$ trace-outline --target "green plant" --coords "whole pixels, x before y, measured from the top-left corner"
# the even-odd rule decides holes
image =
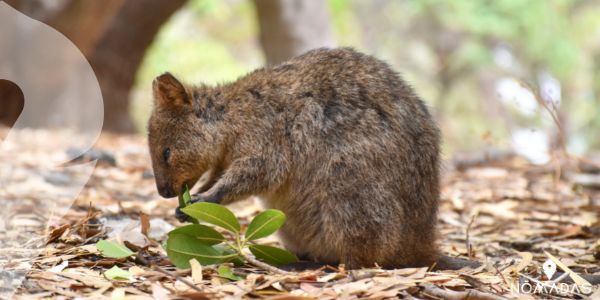
[[[129,280],[132,276],[132,275],[129,271],[125,270],[122,269],[117,266],[113,266],[112,268],[104,272],[104,275],[107,279],[112,280]]]
[[[191,197],[187,186],[179,200],[183,212],[193,218],[192,223],[175,229],[169,232],[165,247],[170,260],[176,267],[184,269],[190,268],[190,260],[195,259],[203,265],[231,262],[239,266],[245,261],[267,270],[280,273],[286,273],[274,267],[291,263],[298,261],[295,255],[283,249],[265,245],[256,244],[256,240],[269,236],[278,230],[285,222],[286,218],[283,212],[275,209],[268,209],[255,217],[243,233],[236,217],[231,211],[222,205],[204,202],[191,204]],[[137,254],[124,246],[114,241],[100,240],[96,245],[102,256],[120,259],[130,257]],[[227,267],[221,267],[219,271],[220,276],[227,278],[237,278]],[[222,228],[230,233],[226,237],[212,227],[199,223],[199,220]]]
[[[118,258],[116,259],[130,257],[136,254],[128,248],[118,243],[111,241],[101,240],[96,243],[96,247],[103,257]]]
[[[183,194],[180,198],[181,210],[196,221],[195,223],[180,227],[169,232],[166,247],[167,253],[173,264],[179,268],[190,268],[189,260],[194,259],[204,265],[228,262],[240,263],[246,261],[260,267],[273,271],[282,272],[270,266],[278,266],[298,261],[296,256],[286,250],[271,246],[255,244],[255,240],[271,235],[279,229],[285,222],[286,218],[283,212],[273,209],[269,209],[256,216],[243,233],[236,217],[231,211],[222,205],[205,202],[190,204],[189,190],[186,188]],[[210,226],[198,224],[198,220],[224,229],[229,233],[227,238]]]
[[[191,197],[188,186],[186,184],[183,193],[180,194],[178,198],[179,202],[179,207],[185,207],[189,205],[191,205]],[[194,224],[198,224],[198,221],[194,219],[193,219],[190,221]]]

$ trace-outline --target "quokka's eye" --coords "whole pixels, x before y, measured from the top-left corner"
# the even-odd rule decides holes
[[[168,162],[169,158],[171,153],[170,148],[166,148],[165,150],[164,148],[163,154],[163,158],[165,162]]]

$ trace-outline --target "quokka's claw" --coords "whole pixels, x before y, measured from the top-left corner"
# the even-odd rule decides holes
[[[182,212],[180,207],[177,207],[176,210],[175,215],[177,219],[181,222],[190,222],[191,220],[191,218],[189,216]]]

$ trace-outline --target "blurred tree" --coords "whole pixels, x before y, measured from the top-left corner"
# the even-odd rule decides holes
[[[82,52],[86,56],[90,54],[110,21],[123,4],[124,0],[88,1],[63,0],[56,3],[62,3],[62,6],[52,9],[56,13],[47,13],[47,16],[39,18],[40,20],[58,30],[70,39]],[[39,11],[41,8],[29,7],[35,11]],[[30,1],[22,1],[18,3],[26,3]],[[34,0],[29,3],[35,3]]]
[[[253,0],[255,4],[260,28],[260,39],[261,45],[265,53],[268,65],[276,64],[303,53],[311,49],[328,46],[334,46],[335,42],[332,33],[328,9],[325,1],[285,0]]]
[[[0,79],[0,123],[8,126],[12,126],[17,120],[17,118],[21,113],[23,109],[24,105],[23,93],[19,87],[14,83],[10,81]]]
[[[600,128],[600,104],[597,90],[598,74],[594,56],[600,52],[598,33],[600,28],[600,0],[561,0],[539,1],[516,0],[478,1],[425,0],[419,1],[388,1],[330,0],[336,9],[333,13],[338,34],[352,46],[366,48],[372,53],[387,60],[404,73],[423,95],[434,103],[451,153],[455,148],[472,149],[481,147],[482,138],[506,147],[511,144],[512,128],[536,128],[548,133],[551,148],[561,144],[552,124],[544,110],[534,103],[533,113],[521,115],[522,106],[532,94],[544,101],[560,103],[559,116],[571,145],[600,146],[594,136]],[[502,81],[513,83],[510,99],[498,95]],[[358,38],[347,38],[353,34],[348,28],[353,29]]]
[[[39,0],[24,1],[12,0],[6,0],[7,4],[29,16],[47,24],[58,30],[66,36],[88,57],[95,46],[97,41],[107,24],[121,5],[124,0],[90,1],[63,0],[51,2]],[[8,84],[6,80],[0,87],[0,94],[2,95],[0,105],[0,123],[7,125],[12,125],[16,120],[23,108],[23,97],[21,92],[15,92],[14,84]],[[40,116],[36,119],[44,120],[44,116]]]
[[[149,84],[152,78],[165,70],[173,70],[194,81],[216,83],[231,80],[261,64],[260,56],[254,39],[259,28],[261,45],[269,64],[277,63],[311,48],[334,44],[329,22],[331,17],[337,42],[375,55],[388,61],[410,81],[423,96],[432,102],[438,113],[450,154],[454,149],[475,149],[481,146],[482,137],[499,145],[510,143],[511,129],[520,127],[553,128],[539,108],[532,114],[523,116],[515,108],[521,99],[502,99],[498,96],[499,84],[507,79],[512,80],[514,90],[527,90],[541,97],[547,94],[543,83],[558,81],[562,119],[570,133],[570,142],[584,139],[583,144],[600,149],[600,140],[594,137],[600,129],[600,41],[598,34],[600,30],[600,0],[562,0],[534,1],[522,0],[466,1],[433,0],[411,1],[376,0],[371,1],[349,0],[310,1],[292,0],[193,0],[165,29],[158,45],[149,48],[146,67],[139,70],[135,95],[144,94],[135,109],[149,109]],[[76,43],[95,65],[109,59],[108,49],[125,52],[130,51],[128,40],[134,33],[118,33],[113,37],[125,40],[122,48],[116,43],[102,51],[99,42],[109,41],[111,36],[105,34],[124,5],[124,0],[96,1],[56,0],[6,0],[29,15],[58,28]],[[106,122],[120,130],[129,128],[128,104],[130,79],[118,74],[136,66],[135,50],[130,58],[127,53],[100,72],[110,79],[100,78],[107,102],[107,114],[117,118]],[[124,21],[121,26],[127,31],[143,31],[143,27],[129,29],[130,24]],[[0,103],[0,111],[19,111]],[[138,124],[145,123],[148,114],[140,114]]]
[[[598,48],[598,43],[591,43],[589,33],[599,26],[598,21],[592,22],[583,12],[598,9],[600,2],[596,0],[560,0],[548,1],[500,0],[491,2],[427,0],[418,2],[417,6],[425,21],[437,29],[433,32],[421,32],[421,36],[433,50],[438,60],[437,82],[441,86],[437,104],[441,106],[442,114],[448,114],[447,105],[448,95],[457,83],[464,83],[462,77],[477,72],[478,77],[491,74],[497,79],[504,77],[513,78],[526,86],[539,100],[561,108],[557,113],[566,139],[577,129],[583,129],[581,117],[589,118],[586,113],[574,118],[573,113],[586,93],[581,92],[584,87],[593,92],[593,87],[584,84],[593,72],[583,66],[593,64],[593,57]],[[513,114],[501,113],[506,124],[521,123],[517,126],[548,127],[544,110],[538,107],[539,113],[527,118]],[[551,125],[549,131],[550,148],[561,148],[563,137]],[[479,105],[485,108],[496,95],[488,93],[481,89],[483,102]],[[497,118],[499,105],[488,118]],[[443,32],[456,36],[450,39],[444,38]],[[452,48],[451,52],[444,51],[444,48]],[[598,104],[592,110],[598,111]]]
[[[8,0],[9,4],[30,16],[50,25],[60,31],[75,43],[89,60],[99,80],[105,104],[105,116],[104,129],[120,132],[130,132],[134,129],[130,113],[130,93],[138,69],[142,59],[158,31],[170,16],[184,4],[186,0],[157,1],[153,0],[126,1],[122,0],[94,1],[59,0],[52,2],[37,0],[26,1]],[[260,29],[260,39],[268,64],[274,64],[314,48],[335,45],[329,22],[329,14],[325,1],[284,0],[254,0]],[[1,117],[7,123],[18,116],[13,116],[21,103],[17,101],[3,101],[0,108],[5,112]]]
[[[129,115],[129,92],[133,84],[136,73],[143,56],[160,27],[172,14],[184,4],[186,0],[157,1],[151,0],[126,1],[122,0],[91,1],[64,0],[51,2],[36,0],[29,1],[7,0],[8,4],[28,15],[53,27],[67,36],[82,52],[90,61],[100,83],[104,99],[105,109],[104,129],[120,132],[133,132],[133,124]],[[13,124],[22,108],[22,102],[9,84],[4,84],[0,86],[2,98],[0,105],[0,123]]]
[[[153,0],[137,0],[135,1],[125,1],[106,28],[89,58],[99,80],[103,95],[105,107],[104,124],[104,129],[119,132],[133,132],[134,128],[129,109],[129,95],[135,79],[136,73],[146,51],[160,28],[172,14],[184,4],[186,0],[157,1]]]

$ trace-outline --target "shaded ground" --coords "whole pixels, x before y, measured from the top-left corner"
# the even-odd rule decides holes
[[[64,218],[43,218],[44,212],[35,210],[35,193],[29,193],[20,200],[17,191],[0,186],[0,199],[12,199],[21,205],[2,226],[2,239],[11,240],[11,229],[27,225],[41,232],[38,245],[47,244],[31,263],[27,256],[34,244],[4,243],[0,255],[17,252],[23,254],[1,262],[8,271],[20,270],[28,275],[17,291],[17,299],[66,297],[163,299],[169,297],[183,297],[197,299],[226,298],[257,298],[274,297],[278,299],[329,298],[357,298],[372,299],[399,298],[452,299],[551,298],[578,298],[582,292],[569,285],[567,290],[537,290],[535,294],[517,293],[516,286],[535,288],[537,282],[547,282],[541,266],[549,257],[544,251],[552,255],[578,275],[600,274],[600,221],[600,169],[590,163],[579,166],[562,165],[562,177],[556,178],[556,165],[532,166],[518,158],[509,158],[498,162],[469,166],[456,171],[450,163],[446,168],[439,221],[440,247],[449,256],[468,258],[484,263],[480,268],[457,271],[430,271],[426,268],[387,270],[376,269],[349,271],[337,266],[290,275],[271,274],[249,266],[234,269],[235,273],[244,276],[244,280],[235,282],[218,276],[216,267],[206,266],[193,272],[177,270],[171,266],[160,244],[168,230],[179,225],[172,214],[178,201],[162,199],[156,193],[144,140],[136,137],[103,136],[96,147],[107,154],[97,153],[96,158],[102,158],[88,184]],[[119,260],[102,258],[95,249],[95,241],[106,238],[126,241],[131,248],[142,247],[137,258]],[[261,209],[257,199],[251,199],[231,206],[244,225]],[[115,265],[130,271],[134,275],[129,281],[110,281],[103,276],[103,272]],[[54,190],[49,188],[39,198],[48,197]],[[142,228],[148,232],[148,237],[142,234]],[[112,166],[111,155],[117,163]]]

